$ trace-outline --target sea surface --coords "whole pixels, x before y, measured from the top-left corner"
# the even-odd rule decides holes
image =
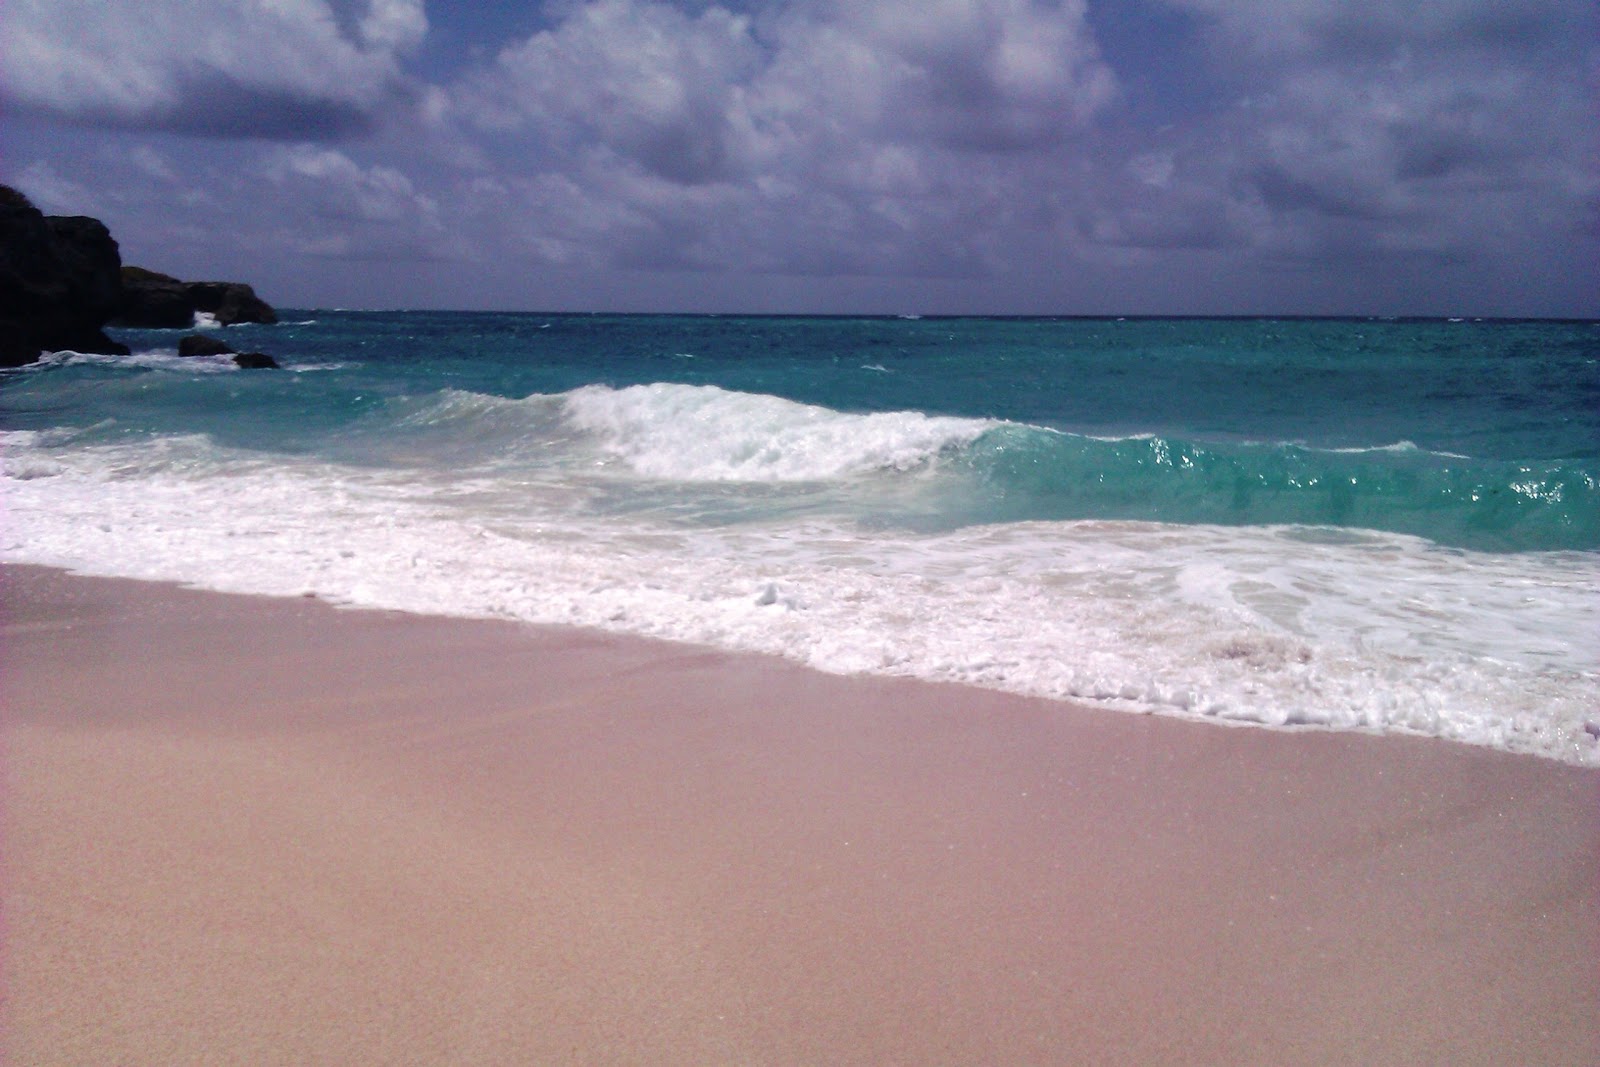
[[[741,317],[314,311],[286,312],[285,323],[215,331],[236,349],[272,352],[286,369],[242,372],[224,358],[177,358],[178,331],[118,331],[133,356],[56,355],[0,376],[0,560],[412,611],[581,625],[781,655],[828,671],[904,675],[1224,723],[1427,735],[1600,766],[1600,322]]]

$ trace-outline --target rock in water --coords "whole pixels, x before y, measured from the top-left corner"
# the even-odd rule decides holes
[[[117,310],[121,300],[120,251],[103,223],[88,217],[46,217],[18,191],[0,185],[0,366],[17,366],[35,361],[42,351],[68,350],[126,355],[128,348],[108,338],[101,329]]]
[[[237,351],[220,340],[202,335],[192,334],[179,338],[178,353],[181,357],[199,356],[232,355]]]
[[[276,312],[257,296],[248,284],[228,282],[185,282],[165,274],[129,265],[121,270],[122,304],[115,321],[115,325],[150,328],[181,328],[193,326],[197,311],[213,316],[219,325],[231,325],[244,322],[276,323]]]
[[[244,369],[274,369],[280,366],[272,356],[261,352],[237,353],[235,349],[218,339],[204,335],[192,334],[180,338],[178,352],[180,357],[231,355],[235,364]]]

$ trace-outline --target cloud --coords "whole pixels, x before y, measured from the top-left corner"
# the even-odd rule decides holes
[[[1204,16],[1221,42],[1218,53],[1238,59],[1309,58],[1345,62],[1392,55],[1402,50],[1457,53],[1480,49],[1499,54],[1538,51],[1583,42],[1585,30],[1592,32],[1593,16],[1584,14],[1582,5],[1560,0],[1433,0],[1425,5],[1403,0],[1370,0],[1356,5],[1344,0],[1166,0],[1170,5]]]
[[[599,0],[574,9],[559,25],[502,51],[494,65],[471,79],[461,90],[462,106],[481,127],[502,132],[523,128],[571,153],[591,145],[633,161],[651,172],[685,183],[708,181],[727,172],[738,95],[760,56],[747,19],[713,6],[695,18],[668,5],[627,0]]]
[[[368,128],[404,88],[398,58],[421,43],[427,26],[421,0],[372,0],[355,7],[318,0],[279,0],[271,4],[239,0],[143,0],[139,3],[69,4],[43,0],[11,0],[0,8],[4,61],[0,66],[0,103],[22,111],[99,126],[170,131],[216,137],[255,137],[284,140],[333,138]]]
[[[379,164],[363,165],[337,149],[309,144],[266,148],[257,164],[241,177],[252,205],[249,210],[270,240],[298,253],[324,259],[386,259],[399,262],[421,262],[471,258],[451,226],[446,226],[438,199],[419,189],[411,177],[394,167]]]
[[[647,0],[594,0],[566,7],[556,24],[508,47],[448,90],[448,108],[434,108],[437,123],[474,130],[502,167],[527,169],[504,208],[523,220],[518,229],[539,232],[523,245],[561,264],[601,256],[616,265],[670,269],[971,275],[995,267],[993,221],[1007,214],[1004,172],[1071,143],[1117,100],[1116,80],[1101,58],[1078,0],[799,0],[740,14],[716,3],[683,7]]]
[[[436,57],[417,57],[438,83],[418,85],[401,63],[429,38],[421,0],[150,0],[144,5],[95,5],[69,27],[61,5],[12,0],[0,17],[0,105],[102,127],[72,135],[121,164],[63,159],[28,176],[63,202],[94,195],[127,219],[118,229],[195,255],[283,256],[282,277],[299,279],[300,258],[362,259],[362,277],[434,277],[444,285],[497,277],[511,300],[533,277],[614,277],[655,292],[744,291],[838,293],[891,285],[945,292],[1034,293],[1038,309],[1065,287],[1094,296],[1104,279],[1132,279],[1162,307],[1236,287],[1370,296],[1387,270],[1418,287],[1448,277],[1479,290],[1529,265],[1558,280],[1592,257],[1600,190],[1593,153],[1590,34],[1566,0],[1445,0],[1419,8],[1392,0],[1140,0],[1142,11],[1182,11],[1163,56],[1179,54],[1185,100],[1155,109],[1125,98],[1121,85],[1168,91],[1117,5],[1071,0],[552,0],[511,38],[476,38],[445,75]],[[151,218],[193,205],[183,227],[136,223],[136,204]],[[19,172],[39,158],[12,151]]]
[[[760,22],[713,4],[695,15],[652,0],[596,0],[571,8],[559,24],[501,52],[493,66],[466,80],[456,93],[459,107],[484,129],[529,131],[560,147],[594,143],[659,175],[689,184],[751,173],[781,156],[844,143],[894,143],[992,151],[1058,144],[1116,99],[1115,79],[1098,55],[1080,3],[1033,0],[867,0],[790,3]]]
[[[1167,129],[1139,129],[1121,107],[1120,85],[1079,0],[789,0],[732,8],[725,3],[669,4],[652,0],[593,0],[566,5],[551,26],[503,49],[492,62],[439,92],[438,123],[469,131],[487,159],[517,175],[499,209],[516,220],[517,248],[543,262],[673,270],[976,277],[1162,252],[1225,254],[1260,265],[1401,255],[1469,258],[1519,238],[1513,231],[1569,214],[1579,230],[1596,195],[1574,130],[1582,127],[1581,53],[1558,41],[1571,33],[1569,9],[1545,0],[1447,0],[1422,12],[1388,0],[1353,10],[1333,0],[1165,0],[1193,14],[1217,107]]]
[[[13,179],[16,185],[39,207],[48,214],[78,215],[89,214],[98,216],[105,214],[107,200],[88,185],[60,174],[55,167],[42,160],[31,164]]]
[[[794,23],[782,39],[787,87],[796,102],[838,101],[839,74],[855,81],[853,111],[868,117],[867,132],[902,140],[989,151],[1035,147],[1060,142],[1114,102],[1117,81],[1102,60],[1087,24],[1083,2],[1043,3],[1032,0],[877,0],[863,4],[840,1],[826,4]],[[840,110],[834,118],[849,118],[850,112]]]
[[[1086,231],[1109,243],[1161,243],[1188,234],[1261,255],[1312,261],[1334,257],[1365,259],[1388,254],[1467,259],[1526,240],[1525,230],[1576,217],[1595,185],[1587,131],[1592,121],[1580,34],[1574,34],[1574,7],[1537,0],[1452,0],[1420,7],[1381,2],[1354,7],[1328,0],[1170,0],[1203,16],[1212,69],[1237,91],[1232,103],[1175,133],[1155,136],[1166,162],[1161,181],[1122,188],[1104,199],[1105,213]],[[1195,230],[1184,223],[1204,209],[1214,224]]]

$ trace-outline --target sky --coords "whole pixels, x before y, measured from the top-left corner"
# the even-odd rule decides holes
[[[0,4],[0,176],[51,214],[92,214],[109,224],[127,262],[187,278],[247,281],[276,306],[791,313],[1600,315],[1600,8],[1590,0],[593,0],[503,3],[432,0],[7,0]]]

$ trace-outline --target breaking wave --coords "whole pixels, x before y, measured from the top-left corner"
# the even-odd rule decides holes
[[[673,483],[829,483],[876,475],[933,474],[943,526],[1097,518],[1193,524],[1338,526],[1424,536],[1440,544],[1499,551],[1592,549],[1600,546],[1600,475],[1589,457],[1517,462],[1430,451],[1406,442],[1366,448],[1319,449],[1297,443],[1207,442],[1150,434],[1103,438],[1019,423],[908,412],[853,413],[720,387],[657,383],[619,388],[598,385],[515,400],[449,389],[395,418],[381,433],[449,431],[458,442],[466,429],[479,446],[524,460],[555,461],[550,449],[586,448],[622,476]]]

